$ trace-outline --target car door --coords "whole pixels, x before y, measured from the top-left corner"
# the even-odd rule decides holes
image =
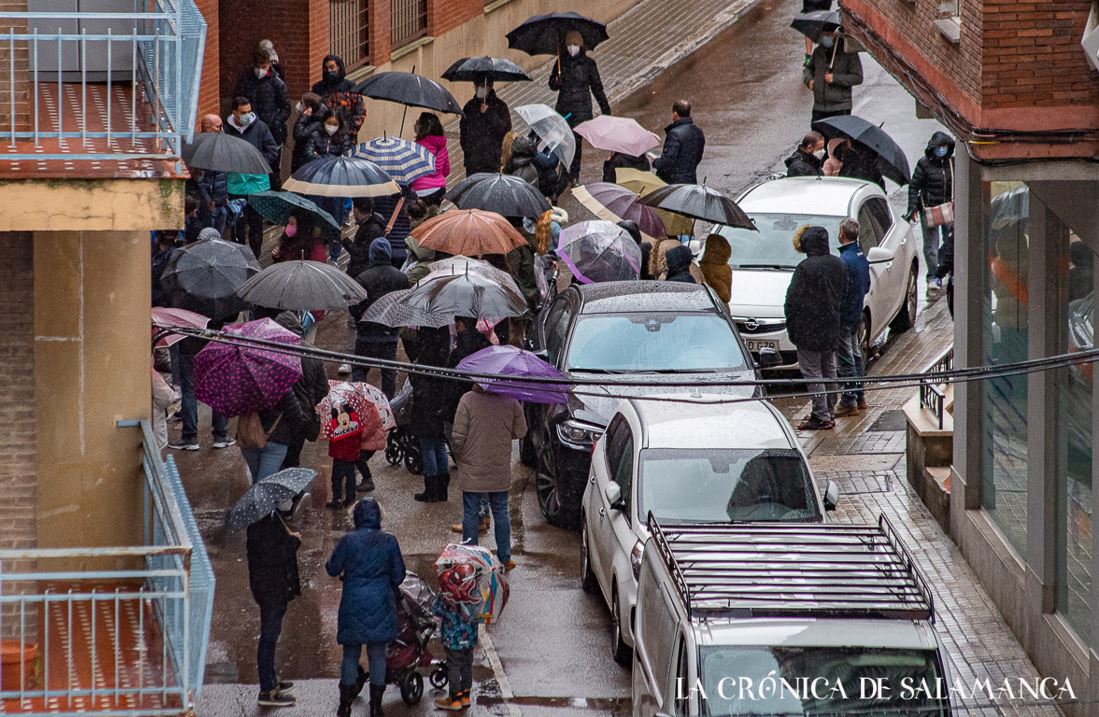
[[[567,293],[556,297],[549,307],[541,314],[534,335],[533,348],[537,351],[545,351],[548,362],[557,367],[563,358],[562,354],[567,338],[574,312],[572,303]],[[546,415],[546,407],[542,404],[528,402],[524,404],[528,424],[531,428],[531,441],[536,451],[540,454],[545,448],[544,444],[548,429],[545,425],[548,419]]]
[[[613,577],[613,565],[616,557],[621,551],[614,528],[614,514],[621,512],[610,505],[606,495],[606,484],[597,487],[598,499],[598,508],[594,517],[595,528],[593,532],[593,542],[599,547],[594,551],[599,557],[597,562],[593,559],[593,568],[609,602]],[[606,459],[605,474],[609,481],[617,481],[622,463],[629,463],[631,458],[627,452],[627,447],[632,453],[632,441],[628,424],[624,416],[620,413],[614,416],[608,426],[604,454]]]
[[[893,262],[870,264],[870,289],[865,300],[865,306],[869,308],[871,315],[870,340],[872,344],[884,326],[883,321],[887,316],[889,284],[891,277]],[[883,236],[874,202],[885,202],[880,197],[871,197],[862,203],[858,211],[857,218],[860,228],[859,240],[863,253],[868,255],[870,250],[881,245]]]
[[[880,299],[885,301],[884,310],[881,314],[882,323],[891,322],[894,316],[903,307],[907,286],[908,272],[911,261],[907,253],[908,226],[896,224],[893,212],[886,199],[879,197],[875,197],[868,201],[867,205],[881,232],[881,245],[894,253],[894,260],[886,264],[888,280],[883,289]]]

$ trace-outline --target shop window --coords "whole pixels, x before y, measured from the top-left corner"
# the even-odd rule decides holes
[[[397,49],[427,35],[427,0],[392,0],[391,10],[392,36],[392,47]]]
[[[330,0],[330,52],[343,58],[347,71],[367,64],[369,56],[368,0]]]

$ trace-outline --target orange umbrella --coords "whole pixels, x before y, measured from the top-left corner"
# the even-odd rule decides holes
[[[447,211],[420,224],[412,233],[421,248],[444,252],[448,254],[474,257],[487,254],[506,254],[516,248],[527,244],[525,239],[502,215],[477,209]]]

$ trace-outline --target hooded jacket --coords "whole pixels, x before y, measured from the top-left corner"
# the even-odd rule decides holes
[[[924,155],[917,163],[909,185],[907,215],[912,215],[927,207],[932,207],[953,200],[953,161],[955,142],[950,136],[938,130],[931,137],[925,149]],[[934,156],[934,149],[943,146],[949,148],[946,157],[941,158]]]
[[[394,640],[397,635],[397,623],[395,590],[406,577],[406,569],[396,537],[381,529],[381,511],[377,502],[371,499],[360,500],[353,510],[354,531],[342,537],[325,566],[329,576],[339,577],[343,583],[338,619],[337,642],[342,645],[361,645],[373,642]]]
[[[653,163],[653,168],[659,178],[669,184],[685,183],[690,184],[697,184],[697,167],[703,156],[705,145],[705,138],[702,130],[698,128],[690,117],[682,117],[665,128],[666,137],[662,153]]]
[[[700,266],[706,285],[710,286],[725,305],[731,300],[731,284],[732,276],[729,261],[731,254],[731,248],[727,240],[719,235],[711,235],[707,238]]]
[[[509,107],[497,95],[495,91],[490,89],[484,101],[475,97],[469,100],[464,106],[459,128],[464,167],[467,176],[481,172],[495,173],[500,171],[502,142],[512,126]],[[483,101],[488,107],[483,114],[480,110]]]
[[[840,257],[846,268],[848,277],[841,318],[841,324],[843,331],[849,335],[854,332],[862,316],[865,302],[865,296],[869,292],[871,279],[869,263],[857,240],[840,246]]]
[[[346,79],[346,69],[341,57],[329,54],[324,57],[321,64],[322,79],[313,85],[312,90],[315,94],[320,95],[330,110],[339,113],[348,129],[348,133],[354,141],[366,117],[365,103],[361,94],[353,91],[354,83]],[[338,67],[337,76],[333,79],[324,78],[324,65],[330,60],[335,61]]]
[[[466,492],[489,492],[508,491],[511,482],[512,441],[523,437],[527,431],[527,425],[521,404],[514,398],[472,390],[461,396],[454,419],[451,443],[457,467],[459,488]]]
[[[593,95],[602,114],[610,115],[611,111],[595,60],[587,56],[585,49],[581,49],[579,54],[574,57],[564,53],[559,57],[559,62],[555,62],[548,81],[549,88],[559,92],[555,107],[557,112],[566,118],[570,128],[593,117],[592,100]]]
[[[693,258],[690,249],[684,245],[680,245],[669,250],[666,254],[667,272],[666,281],[693,284],[697,283],[690,270]]]
[[[291,163],[291,172],[295,171],[308,161],[306,155],[309,139],[317,132],[323,132],[323,123],[329,112],[326,106],[322,104],[319,110],[308,115],[300,113],[295,121],[292,135],[294,142]]]
[[[342,244],[349,254],[349,261],[345,272],[350,276],[355,278],[369,266],[369,248],[374,239],[384,236],[386,222],[377,212],[373,212],[365,221],[358,223],[353,239],[341,239]]]
[[[537,151],[537,139],[528,135],[514,137],[512,143],[510,156],[507,164],[504,169],[504,173],[517,177],[530,184],[537,186],[539,179],[538,169],[534,163],[534,158]]]
[[[389,241],[384,237],[378,237],[370,243],[368,268],[355,278],[366,291],[367,299],[352,308],[351,312],[358,320],[368,308],[381,297],[391,292],[409,288],[410,284],[406,275],[392,265]],[[398,329],[371,322],[359,322],[358,327],[358,340],[369,342],[396,342],[398,338]]]
[[[819,45],[813,50],[810,61],[803,70],[803,78],[806,86],[813,80],[814,112],[850,113],[852,106],[852,87],[863,83],[863,70],[858,54],[846,52],[841,38],[836,38],[834,47],[828,48]],[[829,72],[833,73],[833,83],[827,83],[823,77]]]
[[[273,513],[248,527],[246,545],[250,589],[257,604],[284,604],[301,594],[300,580],[297,562],[297,552],[301,541],[290,534],[285,524],[277,514]]]
[[[289,97],[286,85],[274,71],[270,71],[262,78],[256,78],[253,68],[249,68],[237,85],[235,95],[248,98],[257,117],[267,124],[277,145],[282,145],[287,138],[290,109]]]
[[[846,264],[838,257],[830,254],[827,231],[814,225],[800,235],[800,250],[807,255],[796,267],[787,292],[784,307],[789,338],[798,349],[810,351],[834,351],[839,343],[841,332],[841,314],[848,281]]]
[[[787,168],[787,177],[812,176],[817,177],[822,175],[822,160],[818,159],[815,155],[803,151],[798,147],[792,155],[785,160],[785,165]]]

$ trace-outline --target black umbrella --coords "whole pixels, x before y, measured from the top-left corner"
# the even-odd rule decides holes
[[[841,23],[839,11],[826,10],[795,15],[790,27],[794,28],[809,38],[815,43],[819,41],[821,34],[826,31],[833,31],[840,27]]]
[[[405,295],[400,303],[409,308],[431,315],[440,315],[452,318],[459,316],[499,319],[524,315],[528,309],[525,299],[515,281],[503,282],[478,271],[467,271],[461,274],[447,274],[430,277],[420,282]]]
[[[461,58],[442,74],[443,79],[453,82],[482,82],[486,78],[494,82],[531,81],[532,79],[521,67],[506,59],[486,56]]]
[[[713,189],[702,185],[692,184],[674,184],[656,189],[642,198],[641,203],[649,206],[720,225],[752,230],[756,229],[748,215],[732,200]]]
[[[216,320],[231,318],[244,309],[246,304],[237,296],[237,290],[251,277],[260,272],[260,267],[249,246],[218,239],[198,241],[176,250],[171,256],[159,279],[172,307],[194,311]]]
[[[260,483],[269,483],[282,486],[292,491],[295,495],[302,492],[308,488],[318,472],[312,469],[299,467],[294,467],[281,470],[264,478]]]
[[[479,209],[493,212],[508,217],[536,219],[551,208],[549,203],[535,186],[517,177],[498,173],[477,173],[463,180],[447,193],[446,198],[461,209]]]
[[[261,153],[246,140],[223,133],[208,132],[199,134],[193,143],[185,143],[182,152],[183,161],[191,168],[215,171],[241,173],[248,174],[271,174],[271,168]]]
[[[373,74],[357,85],[353,90],[373,99],[390,101],[408,106],[419,107],[446,113],[461,114],[462,108],[455,98],[443,87],[432,80],[414,73],[390,71]]]
[[[558,55],[563,48],[565,35],[572,30],[578,31],[583,37],[585,46],[589,51],[608,38],[605,24],[572,12],[559,12],[530,17],[507,34],[508,48],[520,50],[531,55],[547,54]]]
[[[900,146],[879,126],[875,125],[860,117],[852,115],[846,115],[822,119],[812,124],[812,128],[822,134],[827,139],[842,137],[848,138],[865,146],[877,155],[877,166],[882,175],[901,185],[908,183],[911,175],[907,158]]]
[[[238,296],[249,303],[264,307],[300,311],[338,309],[356,304],[368,298],[365,289],[356,281],[335,267],[325,263],[306,260],[295,260],[273,264],[251,278],[238,289]]]
[[[334,197],[364,197],[387,196],[400,193],[400,189],[391,176],[373,162],[359,157],[337,156],[325,156],[311,161],[300,167],[283,185],[284,189],[301,194]]]
[[[243,529],[265,518],[277,510],[279,503],[290,500],[299,492],[277,482],[270,481],[279,474],[276,473],[250,486],[232,508],[227,519],[226,528],[228,532],[235,532]]]

